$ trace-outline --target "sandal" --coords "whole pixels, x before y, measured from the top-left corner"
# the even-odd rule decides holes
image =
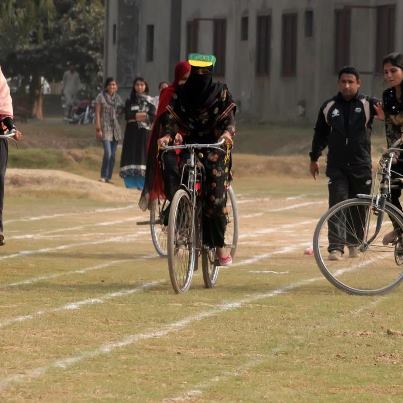
[[[218,260],[218,265],[221,266],[230,266],[232,263],[232,257],[229,253],[229,255],[225,257],[219,257]]]

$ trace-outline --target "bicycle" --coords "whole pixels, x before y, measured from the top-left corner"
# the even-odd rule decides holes
[[[184,293],[189,289],[194,271],[198,269],[198,259],[201,254],[204,285],[207,289],[216,286],[219,271],[219,267],[215,249],[203,244],[202,239],[202,197],[204,181],[204,169],[199,159],[197,150],[204,149],[215,149],[221,152],[227,152],[220,147],[224,142],[222,141],[214,144],[190,144],[163,147],[163,154],[171,150],[185,150],[189,151],[189,156],[182,169],[180,187],[176,192],[171,203],[168,224],[167,244],[168,264],[170,277],[173,288],[176,293]],[[231,257],[235,256],[238,238],[238,217],[235,193],[230,186],[227,190],[227,196],[230,202],[226,213],[227,225],[225,236],[225,246],[230,248]]]
[[[402,188],[403,178],[391,179],[392,163],[403,149],[397,148],[401,143],[399,139],[381,156],[373,183],[371,195],[358,194],[356,198],[343,201],[330,208],[320,219],[315,230],[313,240],[314,255],[319,268],[325,277],[336,287],[348,293],[358,295],[373,295],[385,293],[399,285],[403,278],[403,212],[390,203],[391,188],[398,186]],[[347,247],[357,259],[328,260],[325,255],[332,250],[336,249],[344,252]],[[393,231],[396,236],[393,242],[385,244],[384,237]]]

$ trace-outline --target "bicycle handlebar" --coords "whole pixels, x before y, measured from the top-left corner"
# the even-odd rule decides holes
[[[402,144],[402,139],[398,139],[387,149],[383,152],[382,156],[385,157],[392,152],[398,151],[396,152],[401,152],[402,150],[402,149],[397,147]]]
[[[10,130],[7,131],[3,133],[5,134],[0,135],[0,139],[6,139],[13,138],[15,136],[16,132],[16,130],[14,129]]]
[[[220,149],[220,146],[224,144],[226,140],[222,139],[219,142],[210,144],[203,144],[199,143],[189,144],[178,145],[170,146],[163,146],[160,148],[164,151],[174,150],[181,149],[190,149],[213,148]]]

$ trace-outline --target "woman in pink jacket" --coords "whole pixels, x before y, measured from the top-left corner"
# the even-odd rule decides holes
[[[0,67],[0,134],[3,134],[7,130],[11,130],[15,129],[13,114],[12,99],[11,99],[9,87],[6,79],[3,74],[3,73]],[[8,139],[0,139],[0,246],[4,245],[3,222],[2,218],[4,194],[4,183],[8,157]],[[16,131],[15,140],[20,140],[22,136],[21,132]]]

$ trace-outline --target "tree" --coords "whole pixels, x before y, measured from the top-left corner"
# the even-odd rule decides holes
[[[41,95],[41,75],[50,80],[60,81],[68,62],[76,64],[83,82],[90,86],[96,86],[98,72],[102,70],[103,37],[104,25],[104,0],[2,0],[0,6],[0,62],[8,76],[22,75],[24,83],[28,83],[30,88],[30,103],[32,107]]]

